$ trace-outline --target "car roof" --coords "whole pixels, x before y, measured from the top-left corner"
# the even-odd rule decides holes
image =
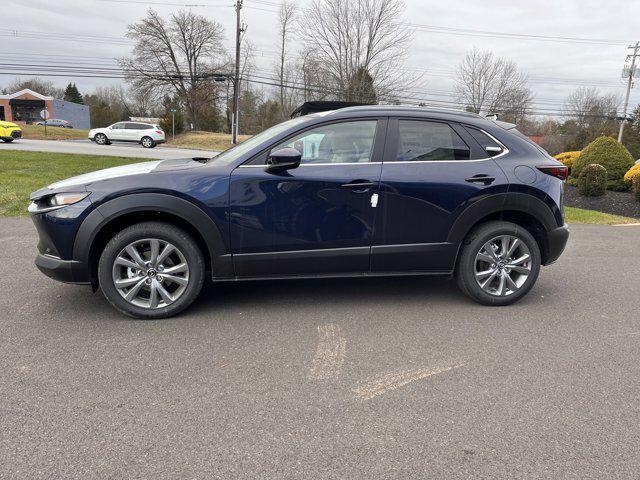
[[[354,115],[371,116],[382,115],[386,116],[423,117],[448,121],[462,121],[474,124],[484,125],[494,123],[490,120],[475,113],[452,109],[432,107],[427,107],[403,105],[369,105],[363,106],[347,107],[325,113],[324,117],[353,117]]]

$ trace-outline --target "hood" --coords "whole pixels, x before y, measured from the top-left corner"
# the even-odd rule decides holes
[[[162,161],[151,161],[109,168],[69,178],[52,184],[47,187],[49,189],[59,189],[74,186],[85,185],[99,181],[125,176],[132,175],[148,174],[155,170]]]
[[[6,128],[9,127],[20,128],[17,124],[9,122],[4,121],[0,121],[0,127]]]

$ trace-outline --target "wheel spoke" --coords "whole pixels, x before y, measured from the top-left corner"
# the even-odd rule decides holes
[[[493,250],[492,242],[487,242],[483,247],[480,252],[482,254],[483,252],[488,255],[491,260],[493,261],[497,261],[498,259],[494,249]]]
[[[142,268],[146,268],[146,263],[139,253],[134,245],[130,245],[126,247],[126,251],[131,257],[138,265],[138,266]]]
[[[509,274],[505,272],[504,275],[506,282],[507,287],[513,292],[514,292],[519,289],[518,285],[515,283]]]
[[[136,269],[140,268],[139,265],[123,257],[119,256],[120,257],[117,257],[114,263],[117,265],[119,265],[127,267],[134,269]]]
[[[509,249],[510,237],[508,236],[502,236],[500,240],[501,244],[501,246],[499,256],[501,258],[506,258],[506,255]]]
[[[486,271],[476,272],[475,274],[477,279],[480,280],[481,280],[489,276],[493,273],[494,273],[495,269],[484,270]]]
[[[505,285],[506,281],[505,278],[506,274],[503,270],[500,275],[499,283],[497,293],[499,296],[503,296],[505,291]]]
[[[157,284],[158,284],[157,280],[153,279],[150,286],[150,292],[149,307],[153,309],[157,308],[158,306],[158,295]]]
[[[179,276],[162,274],[162,277],[166,280],[168,280],[183,286],[186,286],[188,283],[188,279]]]
[[[496,277],[498,274],[498,270],[495,270],[489,277],[489,278],[484,281],[484,282],[480,284],[481,288],[486,290],[490,284]]]
[[[156,288],[161,297],[164,301],[166,305],[172,304],[174,300],[171,295],[160,282],[157,282]]]
[[[524,254],[520,257],[510,262],[510,266],[513,265],[521,265],[521,264],[526,262],[530,259],[530,255],[528,254]]]
[[[125,299],[130,302],[136,297],[139,291],[145,283],[146,279],[147,278],[143,278],[129,290],[125,296]]]
[[[186,263],[182,263],[168,268],[165,268],[161,273],[165,275],[172,275],[178,273],[182,273],[188,270],[188,266]]]
[[[495,258],[491,256],[484,253],[480,252],[477,256],[476,260],[485,262],[490,264],[494,264],[495,262]]]
[[[520,243],[520,241],[518,238],[514,238],[513,241],[506,254],[506,258],[507,258],[511,257],[516,250]]]
[[[155,239],[151,239],[150,242],[150,261],[153,267],[157,267],[157,261],[159,252],[160,244],[159,240]]]
[[[131,278],[125,278],[119,279],[114,282],[116,287],[116,288],[121,289],[130,287],[138,283],[141,279],[141,277],[133,277]]]
[[[172,244],[167,243],[157,258],[157,263],[160,264],[175,250],[175,248]]]
[[[511,271],[514,271],[523,274],[527,275],[531,273],[531,272],[530,268],[514,265],[507,265],[507,268],[511,269]]]

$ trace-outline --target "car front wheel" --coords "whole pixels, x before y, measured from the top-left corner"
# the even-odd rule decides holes
[[[141,140],[141,145],[145,148],[153,148],[157,145],[151,137],[143,137]]]
[[[538,244],[529,231],[513,223],[501,221],[492,221],[480,225],[469,234],[463,244],[456,271],[457,282],[461,290],[472,299],[482,304],[499,306],[513,304],[529,292],[535,283],[539,273],[541,264],[541,256]]]
[[[94,138],[95,142],[99,145],[106,145],[109,143],[108,139],[106,135],[101,133],[97,133]]]
[[[185,231],[170,224],[159,222],[144,222],[126,228],[114,236],[104,249],[99,261],[98,272],[100,287],[107,300],[117,309],[128,316],[145,319],[155,319],[173,316],[187,308],[198,296],[203,284],[205,273],[205,266],[203,256],[197,244]]]
[[[12,138],[3,138],[5,139],[1,139],[6,143],[10,143],[13,142],[14,139]]]

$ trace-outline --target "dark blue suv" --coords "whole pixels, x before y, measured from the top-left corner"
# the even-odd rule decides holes
[[[523,297],[535,283],[541,266],[555,261],[564,250],[569,230],[564,226],[562,200],[567,169],[517,131],[514,126],[486,119],[474,114],[420,108],[371,106],[350,108],[300,117],[284,122],[211,159],[191,159],[148,162],[99,171],[56,183],[31,194],[30,211],[40,238],[36,265],[48,276],[66,282],[94,285],[121,312],[139,318],[162,318],[181,312],[196,299],[207,276],[214,281],[335,276],[426,275],[455,275],[462,292],[484,305],[507,305]]]

